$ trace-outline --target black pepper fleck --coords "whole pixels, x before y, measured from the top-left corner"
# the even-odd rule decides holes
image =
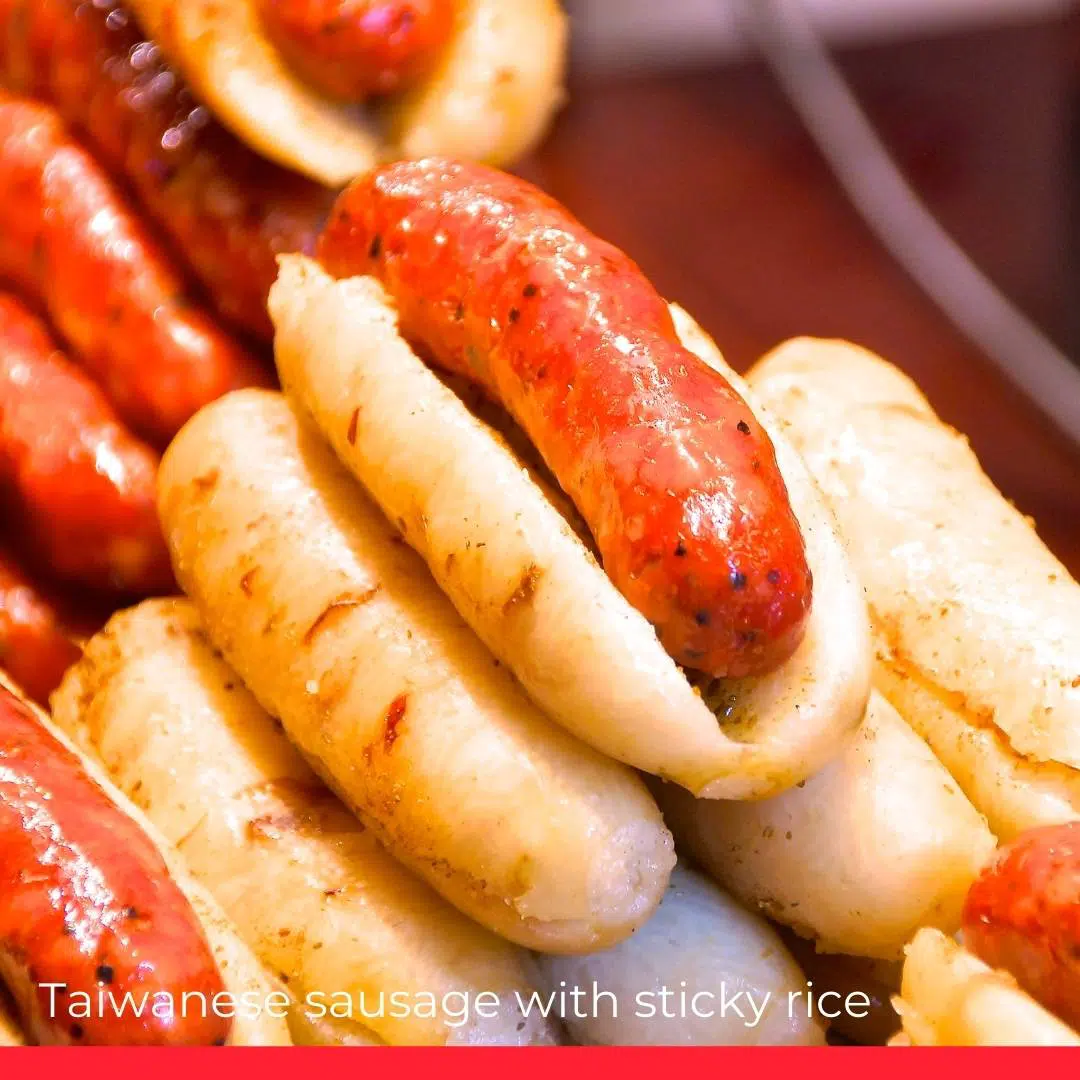
[[[371,241],[368,254],[371,259],[375,259],[379,257],[382,249],[382,239],[380,234],[375,234]]]
[[[529,283],[524,286],[522,293],[524,297],[532,297],[536,295],[538,291],[538,287],[534,283]]]
[[[769,583],[776,586],[780,581],[780,572],[776,569],[770,569],[766,576]]]
[[[710,615],[708,611],[704,610],[700,610],[695,613],[695,622],[700,626],[707,626],[710,622]]]
[[[685,557],[687,553],[687,549],[683,540],[680,538],[678,541],[673,554],[677,557]]]
[[[71,1036],[75,1039],[81,1039],[84,1034],[83,1026],[77,1023],[73,1023],[69,1029]]]
[[[751,430],[749,424],[744,420],[740,420],[737,424],[737,430],[744,435],[749,435]]]
[[[519,309],[515,308],[511,308],[508,313],[508,318],[510,323],[516,323],[520,317],[520,313]]]
[[[731,572],[730,579],[732,588],[737,591],[745,588],[747,584],[747,578],[746,574],[737,570]]]
[[[107,964],[101,964],[96,968],[95,977],[98,982],[107,985],[112,983],[114,976],[114,970],[112,966]]]

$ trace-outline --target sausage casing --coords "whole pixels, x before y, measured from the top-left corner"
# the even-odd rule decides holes
[[[969,891],[963,914],[964,941],[967,947],[989,965],[1009,971],[1034,998],[1074,1027],[1080,1030],[1080,820],[1027,831],[1002,848]]]
[[[0,667],[5,668],[23,690],[34,700],[43,703],[58,684],[64,672],[79,657],[79,649],[69,636],[62,614],[46,595],[37,589],[14,560],[0,547]]]
[[[628,256],[590,234],[557,203],[523,181],[486,167],[433,159],[389,165],[354,182],[339,199],[320,242],[320,261],[336,277],[370,273],[382,280],[397,305],[402,331],[443,366],[479,382],[513,413],[590,526],[609,575],[628,600],[652,622],[676,661],[718,675],[746,675],[772,669],[791,654],[801,639],[812,593],[803,540],[769,439],[751,410],[724,379],[680,344],[667,305]]]
[[[15,509],[16,526],[25,543],[55,575],[96,588],[133,592],[169,591],[173,578],[155,512],[156,453],[125,430],[98,388],[58,352],[45,326],[15,297],[0,293],[0,491]]]
[[[173,880],[155,844],[102,792],[73,753],[60,743],[16,696],[0,686],[0,971],[12,990],[29,1031],[41,1042],[92,1044],[208,1044],[224,1042],[231,1026],[210,1009],[180,1012],[181,993],[202,994],[207,1002],[224,986],[194,910]],[[122,1017],[97,1006],[99,990],[111,993],[118,1002],[128,992],[153,1004],[157,993],[170,994],[175,1009],[128,1009]],[[92,996],[88,1017],[76,1012],[75,991]]]
[[[54,110],[38,103],[0,93],[0,272],[39,299],[60,331],[128,423],[150,439],[163,445],[199,407],[233,388],[267,381],[267,374],[234,340],[186,297],[182,280],[93,158],[70,137]]]
[[[152,42],[146,41],[129,11],[115,0],[0,0],[0,82],[53,104],[64,119],[87,138],[105,165],[128,180],[141,202],[190,265],[220,313],[257,335],[270,336],[264,300],[276,274],[275,254],[285,251],[310,251],[333,194],[310,181],[264,161],[224,130],[195,99]]]
[[[411,83],[432,68],[453,27],[454,6],[451,0],[258,0],[259,14],[266,32],[290,67],[312,86],[331,97],[358,101],[371,94],[389,94]]]

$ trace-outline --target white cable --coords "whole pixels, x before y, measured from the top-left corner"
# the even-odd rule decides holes
[[[943,229],[900,172],[806,14],[802,0],[739,0],[741,22],[823,154],[843,189],[881,243],[954,324],[1027,396],[1067,434],[1080,443],[1080,371],[1027,316],[1020,312]]]

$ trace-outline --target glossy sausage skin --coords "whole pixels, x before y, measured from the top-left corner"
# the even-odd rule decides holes
[[[963,914],[963,934],[965,945],[989,965],[1009,971],[1034,998],[1080,1031],[1080,821],[1028,830],[1003,848],[970,888]]]
[[[80,651],[69,635],[67,620],[50,598],[34,585],[9,553],[0,548],[0,665],[31,698],[43,704],[58,685],[66,669],[78,659]]]
[[[143,38],[131,14],[115,0],[0,0],[0,84],[51,103],[109,169],[126,179],[149,214],[186,260],[219,313],[269,341],[271,328],[264,303],[276,273],[276,253],[311,250],[333,194],[258,157],[224,129],[192,98],[181,78],[164,63],[159,49]]]
[[[802,539],[769,439],[750,410],[723,378],[680,345],[664,301],[627,255],[589,233],[559,204],[523,181],[483,166],[429,159],[390,165],[354,182],[339,198],[319,244],[320,260],[337,277],[370,272],[382,280],[396,302],[403,332],[440,365],[477,381],[514,414],[590,527],[610,577],[626,598],[654,624],[663,644],[679,663],[717,675],[745,675],[769,670],[791,654],[800,639],[811,598],[811,580]]]
[[[205,312],[195,307],[184,293],[184,283],[93,158],[72,139],[52,108],[0,92],[0,274],[34,296],[125,420],[141,434],[163,447],[197,409],[232,389],[269,382],[267,371]]]
[[[149,1006],[137,1017],[132,1014],[145,995],[152,1006],[159,991],[173,994],[179,1011],[181,993],[203,994],[208,1003],[224,987],[197,917],[150,840],[89,777],[78,758],[49,733],[19,699],[0,686],[0,976],[9,984],[28,1030],[42,1044],[199,1045],[225,1042],[231,1025],[209,1009],[205,1019],[198,998],[190,998],[185,1016],[154,1017]],[[97,1006],[99,990],[111,993],[118,1003],[128,991],[136,997],[122,1018]],[[79,1017],[74,990],[92,995],[91,1016]],[[48,984],[64,983],[69,994],[56,993],[53,1009]]]
[[[27,550],[56,576],[94,588],[141,594],[172,591],[173,579],[155,508],[157,455],[125,429],[98,387],[58,351],[44,324],[11,294],[0,294],[0,507],[6,521],[12,518]]]
[[[390,94],[411,84],[433,67],[454,26],[454,0],[259,0],[258,9],[264,29],[290,67],[314,88],[331,97],[358,102],[370,95]]]

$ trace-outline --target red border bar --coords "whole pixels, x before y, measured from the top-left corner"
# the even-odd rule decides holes
[[[1080,1063],[1077,1051],[1064,1048],[899,1049],[846,1047],[804,1048],[463,1048],[459,1049],[382,1047],[351,1051],[395,1056],[380,1063],[383,1069],[393,1069],[391,1080],[461,1078],[465,1080],[550,1080],[555,1069],[559,1080],[597,1080],[597,1069],[617,1071],[620,1080],[658,1080],[664,1071],[685,1070],[696,1080],[709,1080],[713,1070],[717,1080],[733,1073],[747,1080],[846,1080],[867,1080],[868,1071],[873,1080],[911,1080],[913,1066],[918,1068],[918,1080],[956,1080],[957,1071],[978,1068],[980,1080],[993,1080],[999,1076],[1015,1080],[1017,1070],[1037,1067],[1070,1076]],[[154,1077],[190,1080],[195,1069],[199,1080],[237,1080],[237,1073],[255,1072],[261,1080],[295,1080],[299,1069],[324,1069],[330,1064],[325,1055],[333,1054],[335,1069],[355,1069],[360,1080],[375,1063],[348,1057],[350,1051],[340,1048],[235,1048],[231,1050],[198,1049],[40,1048],[12,1048],[0,1060],[0,1078],[14,1077],[20,1065],[34,1078],[118,1078],[152,1063]],[[910,1055],[919,1054],[917,1067]]]

